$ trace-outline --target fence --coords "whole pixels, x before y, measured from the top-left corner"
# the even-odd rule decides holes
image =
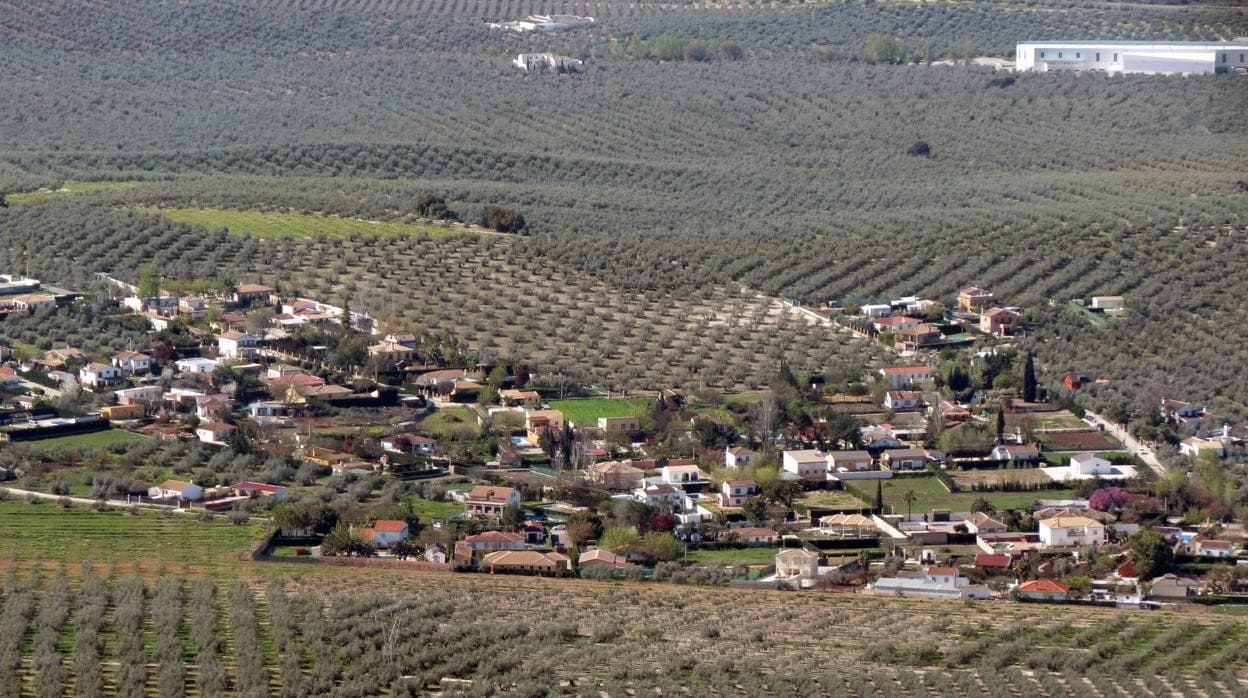
[[[451,565],[447,563],[434,563],[421,560],[407,560],[349,557],[321,557],[317,558],[321,564],[344,566],[371,567],[386,569],[432,571],[447,572],[451,571]]]

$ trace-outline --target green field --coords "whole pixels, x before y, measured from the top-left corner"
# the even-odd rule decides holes
[[[458,514],[462,514],[465,510],[465,505],[460,502],[431,500],[414,495],[406,500],[410,505],[414,514],[418,517],[423,524],[434,520],[447,519]]]
[[[139,186],[142,182],[134,181],[97,181],[91,182],[70,180],[65,182],[60,190],[47,190],[32,192],[8,194],[5,198],[8,203],[16,205],[41,200],[82,193],[89,193],[99,191],[115,191],[133,188]]]
[[[973,503],[982,497],[990,502],[999,510],[1029,508],[1036,499],[1063,499],[1073,496],[1070,489],[1060,489],[1020,492],[965,492],[951,493],[934,477],[895,478],[882,482],[885,507],[891,506],[896,513],[905,513],[908,507],[902,497],[907,490],[913,491],[917,497],[911,508],[912,513],[929,512],[934,509],[947,509],[953,511],[969,511]],[[874,484],[864,484],[861,489],[873,499],[875,490]]]
[[[27,442],[34,449],[51,449],[60,447],[79,448],[102,448],[118,444],[126,444],[148,440],[148,437],[119,429],[110,429],[102,431],[54,437]]]
[[[268,237],[300,238],[313,236],[344,237],[356,232],[379,235],[422,234],[433,237],[463,234],[469,231],[464,228],[422,223],[410,223],[391,221],[368,221],[297,212],[274,212],[181,208],[158,208],[140,207],[140,211],[162,215],[175,221],[202,226],[211,230],[226,228],[232,233]]]
[[[778,548],[769,546],[732,549],[706,550],[690,550],[688,556],[690,563],[697,565],[761,565],[765,566],[774,563]]]
[[[565,418],[579,426],[596,426],[599,417],[623,417],[635,415],[639,406],[640,401],[611,398],[587,398],[582,399],[550,400],[550,407],[563,413]]]
[[[148,509],[137,515],[130,515],[119,509],[98,513],[84,504],[65,509],[50,500],[35,505],[15,497],[0,502],[0,530],[6,533],[0,537],[0,558],[47,560],[62,562],[129,562],[147,560],[204,567],[217,566],[236,561],[263,535],[263,524],[255,522],[240,526],[229,523],[224,516],[217,516],[213,522],[200,522],[194,514],[168,514]]]

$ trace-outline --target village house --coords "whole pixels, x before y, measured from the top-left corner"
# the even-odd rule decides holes
[[[504,389],[499,392],[500,403],[506,406],[522,406],[535,407],[541,404],[541,396],[537,391],[513,389]]]
[[[982,332],[999,336],[1006,336],[1014,334],[1021,326],[1021,315],[1013,310],[1002,308],[992,308],[981,314],[979,327]]]
[[[1071,588],[1066,584],[1049,579],[1037,579],[1023,583],[1016,588],[1017,597],[1021,599],[1048,601],[1065,601]]]
[[[920,383],[931,381],[933,377],[932,368],[925,366],[902,366],[881,368],[880,373],[884,378],[889,388],[893,390],[899,390]]]
[[[384,519],[378,519],[369,527],[362,529],[361,537],[379,548],[386,548],[400,541],[408,539],[409,533],[409,525],[404,520]]]
[[[881,456],[881,462],[883,466],[893,471],[902,470],[923,470],[930,457],[929,452],[923,449],[915,448],[906,448],[902,449],[886,449]]]
[[[249,360],[255,357],[257,342],[256,338],[246,333],[231,330],[218,335],[218,353],[221,358],[227,360]]]
[[[1040,460],[1041,456],[1040,446],[1033,444],[999,444],[993,448],[991,455],[993,459],[1004,461],[1031,462]]]
[[[194,296],[187,296],[179,299],[177,309],[178,314],[187,316],[192,321],[197,321],[201,320],[206,316],[208,307],[206,299]]]
[[[391,453],[410,455],[422,455],[427,456],[433,454],[436,449],[436,440],[425,436],[409,434],[401,434],[380,439],[380,443],[384,451]]]
[[[1237,547],[1235,543],[1225,540],[1219,540],[1207,538],[1203,536],[1197,536],[1192,543],[1192,550],[1194,555],[1206,557],[1223,558],[1230,558],[1235,556],[1237,552]]]
[[[1219,440],[1202,438],[1193,436],[1183,440],[1180,444],[1180,454],[1186,456],[1193,458],[1199,457],[1203,452],[1211,452],[1215,454],[1220,458],[1225,456],[1225,445]]]
[[[206,421],[200,423],[195,430],[197,438],[202,442],[215,445],[226,445],[233,434],[237,429],[236,427],[227,423],[219,421]]]
[[[630,461],[605,461],[592,465],[589,469],[590,479],[594,484],[614,492],[625,492],[640,488],[644,479],[644,471],[633,466]]]
[[[233,400],[223,393],[215,393],[195,396],[195,408],[196,416],[202,420],[210,420],[222,418],[228,415],[233,406]]]
[[[784,471],[796,475],[798,479],[806,481],[826,481],[828,472],[828,464],[827,455],[821,451],[815,450],[795,450],[782,452],[782,466]]]
[[[1008,526],[1000,520],[984,512],[973,512],[964,522],[968,532],[976,534],[983,533],[1002,533],[1008,531]]]
[[[851,450],[849,451],[830,451],[826,457],[829,470],[833,472],[839,471],[860,472],[874,470],[873,459],[870,453],[864,450]]]
[[[242,481],[230,486],[233,496],[257,498],[270,497],[275,501],[279,501],[283,499],[288,489],[283,486],[251,481]]]
[[[816,552],[797,548],[790,548],[779,551],[775,559],[776,575],[779,580],[797,580],[802,582],[815,580],[818,576],[820,555]]]
[[[426,562],[438,564],[446,564],[447,560],[446,551],[444,547],[436,543],[426,547],[423,557]]]
[[[123,375],[128,376],[143,375],[149,373],[154,363],[151,356],[137,352],[129,351],[122,351],[114,355],[111,362],[113,366],[121,370]]]
[[[478,519],[500,519],[506,507],[519,507],[521,503],[521,498],[518,490],[506,487],[487,485],[478,485],[471,490],[467,497],[467,507],[466,514],[469,518]]]
[[[898,332],[897,346],[904,351],[916,351],[924,347],[939,343],[943,337],[940,331],[936,326],[929,324],[923,324],[918,326],[905,329]]]
[[[1056,517],[1039,521],[1039,537],[1042,544],[1050,548],[1091,546],[1104,544],[1106,540],[1106,526],[1101,522],[1086,516],[1077,516],[1073,517]]]
[[[383,340],[376,344],[369,346],[367,350],[370,357],[380,357],[397,361],[405,359],[414,354],[414,350],[402,344]]]
[[[96,388],[107,386],[119,381],[123,378],[121,369],[108,364],[93,362],[80,369],[78,375],[79,382],[85,387]]]
[[[754,480],[725,480],[721,486],[721,490],[718,496],[719,506],[723,508],[740,508],[750,496],[758,496],[761,492],[759,485]]]
[[[464,541],[473,551],[521,550],[525,549],[526,545],[525,537],[521,534],[501,531],[485,531],[481,533],[466,537]]]
[[[625,556],[615,554],[600,548],[595,548],[581,553],[578,558],[578,568],[588,569],[601,568],[616,570],[624,569],[629,564]]]
[[[739,542],[749,546],[773,546],[777,544],[779,540],[779,534],[774,530],[769,528],[755,527],[742,527],[728,530],[725,535],[736,538]]]
[[[16,392],[24,389],[24,382],[17,370],[10,366],[0,366],[0,388],[9,391]]]
[[[725,447],[725,465],[729,468],[736,469],[750,465],[755,454],[751,449],[743,446]]]
[[[86,362],[86,356],[81,350],[73,347],[62,348],[49,350],[42,355],[41,359],[35,362],[49,368],[64,368],[71,365],[78,364]]]
[[[564,429],[564,414],[557,410],[530,410],[525,412],[525,419],[526,437],[529,442],[540,447],[546,438],[560,438]]]
[[[889,391],[885,394],[884,403],[885,407],[890,410],[905,410],[918,409],[924,407],[924,397],[922,392],[918,391]]]
[[[140,419],[146,415],[146,407],[141,404],[131,404],[127,405],[119,405],[105,406],[100,409],[100,415],[103,419],[111,421],[118,421]]]
[[[158,486],[149,489],[149,497],[156,499],[176,499],[182,501],[197,501],[203,497],[203,488],[191,482],[172,480],[166,480]]]
[[[1165,420],[1173,423],[1177,426],[1187,426],[1199,430],[1210,416],[1203,408],[1182,401],[1167,399],[1161,399],[1161,415]]]
[[[960,290],[957,296],[957,307],[968,312],[980,312],[984,309],[990,307],[994,304],[994,295],[988,290],[977,287],[969,287]]]
[[[1182,601],[1197,594],[1200,583],[1193,579],[1178,576],[1172,573],[1168,573],[1154,579],[1149,585],[1147,594],[1148,598],[1166,602]]]
[[[923,321],[919,319],[902,315],[894,315],[890,316],[872,319],[870,322],[873,328],[880,332],[890,332],[895,333],[922,325]]]
[[[680,512],[684,511],[687,496],[683,490],[673,485],[664,483],[645,485],[634,490],[634,499],[659,510]]]
[[[680,486],[707,482],[708,477],[697,465],[674,465],[670,463],[661,468],[661,481],[670,484]]]
[[[878,595],[926,598],[965,599],[984,599],[991,598],[991,591],[983,585],[972,584],[969,580],[961,576],[958,568],[932,566],[927,568],[922,577],[883,577],[868,586],[869,592]]]
[[[556,552],[545,553],[531,550],[517,551],[506,550],[489,553],[482,558],[480,565],[480,571],[491,573],[532,574],[543,576],[562,576],[571,572],[571,559],[566,555]]]
[[[271,297],[276,293],[275,289],[267,285],[246,283],[248,284],[238,284],[233,295],[233,301],[238,304],[245,305],[254,302],[270,303]]]
[[[192,358],[179,359],[174,362],[176,369],[181,372],[200,375],[211,374],[220,363],[215,360],[207,358],[196,357]]]
[[[627,416],[620,417],[599,417],[597,420],[597,428],[604,433],[611,432],[617,432],[625,434],[632,434],[640,431],[640,421],[637,417]]]

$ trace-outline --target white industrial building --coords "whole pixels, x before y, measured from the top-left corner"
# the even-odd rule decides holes
[[[1035,41],[1018,43],[1016,51],[1016,70],[1045,72],[1054,71],[1099,71],[1114,74],[1195,74],[1241,72],[1248,71],[1248,38],[1229,42],[1063,41]]]

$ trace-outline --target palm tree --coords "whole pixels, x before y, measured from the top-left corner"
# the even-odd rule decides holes
[[[910,518],[912,505],[918,499],[913,490],[908,489],[903,494],[901,498],[907,504],[907,519]]]

